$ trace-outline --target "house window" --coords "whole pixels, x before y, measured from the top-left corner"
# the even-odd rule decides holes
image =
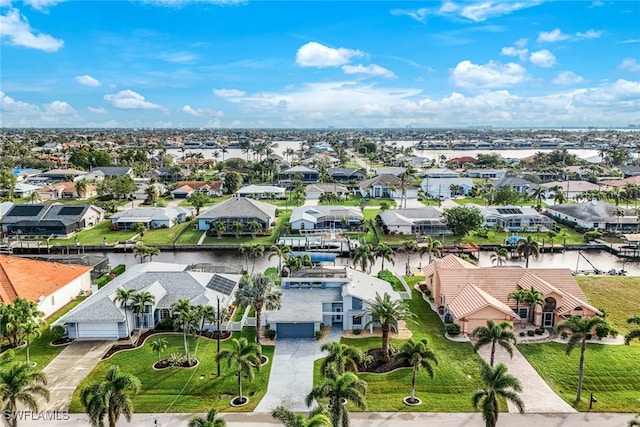
[[[52,295],[51,298],[51,305],[55,305],[55,296]]]
[[[362,325],[362,316],[354,316],[353,319],[353,324],[354,326],[358,325]]]

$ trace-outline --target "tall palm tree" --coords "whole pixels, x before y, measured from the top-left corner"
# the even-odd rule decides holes
[[[207,413],[205,418],[198,416],[194,416],[189,420],[188,427],[226,427],[226,421],[221,418],[217,418],[217,408],[211,408]]]
[[[269,259],[270,259],[275,256],[277,256],[279,261],[278,268],[278,272],[281,277],[282,273],[282,261],[285,256],[289,253],[291,253],[291,247],[285,245],[281,247],[277,245],[272,245],[270,249],[273,253],[269,255]]]
[[[621,208],[620,207],[616,207],[613,213],[613,215],[617,217],[617,222],[616,231],[619,231],[620,227],[621,218],[625,215],[625,211]]]
[[[142,316],[144,316],[146,305],[153,305],[155,301],[155,297],[151,293],[147,291],[142,291],[137,293],[134,293],[131,300],[132,302],[131,308],[133,313],[137,315],[139,320],[139,329],[144,329],[144,320]]]
[[[263,228],[262,224],[258,221],[252,221],[247,224],[250,230],[252,238],[256,239],[256,233],[261,232]]]
[[[583,382],[585,354],[587,341],[588,337],[592,334],[596,327],[600,325],[606,325],[606,321],[600,317],[586,318],[576,316],[572,316],[556,326],[557,331],[560,332],[568,330],[571,334],[566,347],[566,354],[569,355],[575,347],[580,346],[580,354],[576,402],[581,401],[581,395]]]
[[[128,314],[129,302],[131,302],[134,294],[135,294],[135,289],[130,289],[118,288],[116,291],[116,295],[113,301],[121,307],[119,308],[124,308],[125,316],[125,322],[127,334],[132,344],[131,330],[129,324],[129,318]]]
[[[198,324],[198,328],[197,330],[199,334],[198,339],[196,342],[194,353],[196,355],[198,354],[198,350],[201,338],[204,331],[204,326],[207,321],[211,324],[217,320],[215,309],[209,305],[197,305],[193,307],[196,320]]]
[[[625,345],[629,345],[632,340],[636,338],[640,339],[640,328],[632,330],[625,336]],[[628,318],[627,321],[628,323],[633,324],[640,325],[640,316],[635,315]]]
[[[158,353],[158,361],[160,361],[160,356],[163,351],[168,347],[168,343],[166,339],[161,337],[157,338],[150,342],[150,349],[153,351]]]
[[[302,414],[296,414],[282,406],[277,406],[272,412],[271,414],[273,418],[283,423],[285,427],[331,427],[331,421],[325,413],[325,409],[321,407],[314,409],[307,418]]]
[[[393,256],[395,255],[395,251],[385,243],[379,243],[376,247],[374,251],[374,257],[382,260],[381,270],[385,270],[384,266],[385,260],[395,265],[395,262]]]
[[[484,388],[477,390],[472,397],[472,403],[475,409],[481,408],[486,427],[495,427],[499,416],[499,398],[503,398],[510,401],[515,404],[521,414],[524,412],[524,403],[517,394],[523,390],[519,380],[513,376],[507,373],[507,366],[501,362],[494,368],[487,364],[485,361],[481,360],[481,377],[484,384]]]
[[[516,250],[518,254],[525,257],[526,264],[524,268],[529,268],[529,259],[532,255],[536,259],[539,255],[539,247],[538,242],[535,241],[528,235],[526,239],[520,239],[517,244]]]
[[[10,427],[17,427],[19,418],[16,413],[18,409],[18,403],[25,406],[34,413],[38,412],[37,396],[42,396],[49,402],[49,390],[44,386],[48,385],[46,376],[43,372],[34,370],[31,365],[25,362],[19,362],[11,364],[0,369],[0,399],[3,405],[2,412],[5,424]]]
[[[502,347],[513,357],[513,349],[512,345],[516,345],[516,337],[513,331],[513,325],[509,322],[505,321],[495,324],[493,320],[489,319],[486,323],[486,326],[479,326],[474,329],[471,335],[477,339],[477,340],[473,347],[475,351],[478,351],[481,346],[491,344],[490,365],[493,368],[495,356],[496,344],[500,345]]]
[[[417,374],[420,369],[424,368],[432,379],[434,376],[434,371],[433,364],[438,365],[438,360],[433,350],[428,347],[428,340],[424,338],[416,342],[411,338],[406,342],[404,343],[395,357],[398,361],[409,363],[412,367],[412,386],[411,390],[410,403],[416,403],[415,393]]]
[[[327,351],[328,353],[327,357],[322,361],[321,370],[326,376],[328,372],[336,371],[338,375],[348,371],[358,373],[358,364],[362,362],[364,356],[361,350],[355,347],[340,343],[339,341],[327,342],[321,346],[321,351]]]
[[[403,251],[407,253],[407,266],[406,270],[408,275],[410,264],[410,260],[411,254],[415,253],[419,251],[419,248],[415,240],[411,240],[406,242],[402,245],[402,251]]]
[[[173,314],[177,314],[175,321],[175,325],[183,331],[183,343],[186,357],[189,364],[191,361],[189,346],[188,335],[194,332],[197,319],[194,309],[189,300],[185,299],[180,299],[172,305],[172,310]]]
[[[235,221],[231,224],[231,228],[234,232],[236,239],[239,238],[241,232],[244,230],[245,224],[239,221]]]
[[[526,302],[529,306],[529,321],[534,324],[535,318],[535,312],[536,306],[545,307],[545,301],[541,292],[532,286],[530,288],[525,290],[524,302]]]
[[[25,339],[25,344],[26,362],[30,365],[30,346],[32,339],[38,338],[42,335],[41,328],[41,324],[33,320],[31,320],[22,325],[21,329]]]
[[[546,190],[544,187],[540,186],[531,191],[532,198],[533,196],[537,202],[536,208],[540,209],[542,208],[542,200],[545,198]]]
[[[490,257],[492,264],[494,264],[498,266],[499,267],[505,264],[507,260],[508,252],[507,248],[501,247],[496,247]]]
[[[418,251],[421,259],[424,254],[428,255],[428,263],[431,264],[433,254],[434,256],[439,257],[441,253],[442,241],[435,239],[431,236],[428,236],[423,244],[419,246]]]
[[[244,403],[247,399],[243,396],[242,387],[242,380],[243,376],[247,377],[251,382],[254,379],[256,370],[259,371],[261,366],[261,361],[258,355],[261,351],[260,345],[255,343],[250,343],[244,336],[238,339],[232,338],[230,344],[230,348],[222,349],[216,356],[216,360],[220,361],[224,359],[228,359],[228,366],[231,368],[235,363],[236,367],[236,371],[238,387],[238,392],[237,403]]]
[[[310,407],[315,399],[329,398],[329,411],[331,423],[334,427],[349,427],[349,414],[347,407],[344,403],[347,400],[362,410],[366,410],[366,400],[365,400],[367,384],[350,371],[339,375],[326,377],[322,383],[314,387],[306,397],[305,402]]]
[[[354,250],[353,255],[353,259],[354,265],[359,264],[361,270],[366,273],[369,272],[371,267],[375,261],[375,255],[372,246],[369,244],[361,244]]]
[[[521,319],[520,314],[519,306],[522,302],[526,302],[526,299],[527,291],[523,289],[519,289],[512,292],[507,295],[508,300],[509,300],[513,299],[516,303],[516,313],[518,316],[519,320]]]
[[[261,273],[257,273],[249,277],[243,277],[240,282],[239,288],[236,292],[234,305],[247,307],[253,306],[256,313],[256,343],[260,346],[261,324],[261,315],[263,309],[270,310],[279,310],[282,303],[282,292],[276,288],[272,277]]]
[[[397,330],[397,323],[402,320],[412,319],[413,315],[407,308],[403,301],[399,300],[391,300],[390,295],[386,293],[381,297],[377,292],[374,300],[367,301],[363,316],[369,316],[371,320],[364,326],[367,327],[370,325],[379,323],[381,325],[382,337],[382,343],[381,348],[384,358],[389,359],[389,330]]]

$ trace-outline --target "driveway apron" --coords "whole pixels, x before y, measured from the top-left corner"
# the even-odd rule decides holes
[[[282,405],[294,412],[307,412],[311,409],[305,404],[305,397],[313,387],[313,375],[314,361],[324,355],[320,348],[324,342],[339,340],[343,331],[337,328],[332,328],[326,341],[317,341],[312,338],[277,338],[273,359],[268,388],[266,394],[253,412],[271,412],[275,407]]]

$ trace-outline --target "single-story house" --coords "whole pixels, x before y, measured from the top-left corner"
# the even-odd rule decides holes
[[[172,305],[180,299],[185,299],[194,305],[207,305],[215,308],[219,297],[221,307],[228,307],[231,303],[241,277],[237,275],[192,271],[188,265],[153,262],[136,264],[126,270],[122,275],[118,276],[62,317],[56,323],[66,327],[69,338],[81,340],[111,340],[127,338],[127,324],[130,329],[149,329],[160,323],[163,319],[176,317],[172,310]],[[154,298],[153,303],[146,305],[142,316],[134,315],[129,307],[126,311],[115,299],[118,288],[138,292],[148,291]],[[210,330],[215,329],[214,324],[207,323],[204,328]]]
[[[262,225],[262,231],[267,232],[272,228],[276,220],[276,206],[246,197],[232,197],[222,202],[214,205],[203,212],[197,217],[199,230],[208,230],[214,228],[213,224],[218,221],[224,222],[226,226],[225,233],[234,233],[233,227],[233,223],[238,222],[245,224],[245,228],[242,232],[247,234],[251,232],[247,225],[255,220]]]
[[[29,197],[32,193],[36,192],[42,187],[22,182],[18,182],[14,187],[14,197],[20,198]]]
[[[447,160],[446,164],[449,166],[456,167],[461,167],[466,164],[475,164],[477,161],[477,159],[473,157],[469,156],[460,156],[462,157],[458,157],[452,158]]]
[[[93,184],[88,183],[85,188],[82,194],[79,193],[76,188],[76,182],[70,182],[67,181],[63,182],[59,182],[48,185],[37,190],[41,200],[72,199],[85,199],[93,197],[97,195],[97,187]]]
[[[14,205],[0,221],[3,233],[11,235],[61,236],[68,236],[80,229],[92,227],[104,219],[104,210],[94,205],[77,205],[69,206],[58,204],[47,205],[37,204],[25,204],[23,205]]]
[[[128,175],[129,176],[134,177],[134,173],[133,169],[129,166],[103,166],[91,168],[90,172],[96,172],[98,171],[103,173],[105,178],[115,178],[124,176]]]
[[[45,179],[50,182],[66,181],[68,177],[74,178],[85,175],[88,172],[84,171],[75,169],[55,169],[40,173],[36,177],[40,178]]]
[[[493,181],[494,188],[499,189],[505,186],[510,186],[519,193],[523,194],[539,187],[539,185],[523,178],[514,176],[507,176]]]
[[[385,234],[424,235],[434,235],[451,234],[451,230],[449,230],[443,220],[442,211],[433,207],[427,206],[421,208],[414,208],[387,210],[379,213],[376,220]]]
[[[435,168],[433,169],[427,169],[421,173],[422,177],[427,178],[427,177],[431,179],[436,178],[459,178],[459,173],[453,170],[445,168]]]
[[[173,181],[177,180],[182,179],[186,176],[188,172],[184,170],[179,167],[167,167],[163,166],[152,170],[144,175],[150,178],[154,178],[163,181]]]
[[[506,169],[470,169],[465,171],[465,175],[470,178],[495,179],[500,179],[506,176]]]
[[[586,296],[576,281],[569,268],[526,269],[497,267],[481,268],[467,262],[454,255],[448,255],[421,268],[425,278],[425,282],[442,314],[446,323],[454,323],[459,325],[462,333],[469,334],[477,327],[486,325],[486,320],[520,322],[524,323],[533,309],[533,326],[551,328],[571,316],[592,317],[603,314],[590,304]],[[529,289],[532,287],[541,292],[545,303],[543,307],[538,305],[531,307],[523,303],[518,304],[508,296],[512,291]]]
[[[362,211],[359,207],[337,206],[302,206],[293,209],[290,220],[291,230],[345,229],[354,229],[360,227],[364,218]]]
[[[457,188],[456,195],[468,196],[473,186],[473,182],[471,178],[435,178],[425,177],[421,183],[421,187],[425,195],[431,198],[443,200],[452,198],[453,194],[452,188]],[[459,186],[457,187],[451,187],[453,186]]]
[[[567,181],[554,181],[541,184],[542,187],[546,189],[548,198],[553,197],[554,189],[558,187],[562,189],[566,198],[572,199],[588,191],[598,191],[604,188],[601,184],[596,184],[582,180],[571,180]]]
[[[34,260],[14,256],[0,255],[0,303],[9,304],[18,297],[37,303],[38,309],[47,317],[59,310],[78,296],[83,295],[91,289],[91,273],[92,267]]]
[[[305,187],[306,198],[311,200],[315,200],[319,199],[322,194],[327,193],[333,193],[341,197],[351,194],[351,191],[345,186],[340,184],[332,183],[319,183],[315,184],[310,184]]]
[[[469,206],[474,206],[482,213],[484,220],[484,226],[491,227],[498,226],[508,231],[514,232],[525,231],[537,231],[539,226],[543,230],[555,230],[555,222],[547,216],[540,214],[535,208],[528,206],[494,206],[486,207],[470,204]]]
[[[401,179],[394,175],[385,174],[373,177],[373,178],[363,181],[359,185],[359,192],[363,197],[376,198],[402,198]],[[413,199],[417,198],[418,188],[411,184],[406,184],[406,195],[407,199]]]
[[[632,211],[605,202],[593,200],[588,202],[569,204],[562,204],[549,206],[546,208],[548,216],[573,223],[584,229],[588,229],[592,228],[605,230],[628,231],[635,231],[638,223],[638,217]],[[618,209],[623,215],[619,216],[615,214]]]
[[[152,183],[154,184],[148,183],[141,183],[137,184],[137,189],[132,195],[134,199],[139,200],[143,200],[147,199],[149,186],[153,186],[157,195],[163,195],[167,190],[166,186],[159,182]]]
[[[10,202],[6,201],[8,202],[0,202],[0,219],[14,206],[14,202]]]
[[[286,188],[282,187],[266,185],[256,185],[253,184],[242,187],[235,193],[238,197],[250,197],[256,199],[282,199],[286,198]]]
[[[312,165],[318,166],[323,165],[326,167],[330,166],[334,166],[340,163],[339,159],[335,157],[323,152],[324,153],[316,153],[309,157],[302,160],[300,163],[305,166]]]
[[[640,185],[640,175],[633,175],[622,179],[618,179],[606,180],[602,181],[602,184],[609,187],[623,187],[628,184]]]
[[[388,175],[392,175],[398,177],[407,171],[407,169],[403,167],[382,167],[375,169],[374,172],[376,176]]]
[[[331,178],[339,182],[358,182],[366,179],[367,175],[365,169],[351,168],[328,168],[327,173]]]
[[[134,224],[141,223],[148,229],[170,228],[177,224],[185,222],[189,216],[193,215],[193,210],[190,208],[175,206],[177,207],[138,207],[115,213],[110,218],[113,224],[120,230],[129,230]]]
[[[214,181],[210,182],[202,181],[177,181],[175,189],[171,191],[172,199],[185,199],[195,192],[198,192],[206,194],[211,197],[217,197],[222,196],[222,181]]]
[[[287,183],[299,180],[305,183],[317,182],[319,178],[319,171],[305,166],[299,165],[284,170],[280,172],[280,183]]]
[[[282,304],[280,310],[263,312],[263,324],[269,324],[279,338],[313,338],[315,333],[320,330],[320,325],[338,325],[344,330],[364,329],[370,318],[364,315],[367,301],[375,300],[376,294],[381,296],[388,293],[393,301],[400,301],[401,297],[387,282],[357,270],[342,267],[304,270],[293,273],[293,277],[285,277],[281,279]]]

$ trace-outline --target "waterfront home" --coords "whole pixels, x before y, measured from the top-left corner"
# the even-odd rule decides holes
[[[293,209],[290,220],[290,226],[292,230],[333,230],[337,229],[352,230],[360,227],[364,218],[362,211],[359,207],[337,206],[302,206]]]
[[[362,197],[375,198],[402,198],[401,179],[394,175],[385,174],[363,181],[359,185],[359,191]],[[411,184],[406,184],[406,195],[407,199],[413,199],[417,198],[418,188]]]
[[[17,198],[28,198],[32,194],[41,188],[41,187],[34,185],[22,182],[18,182],[14,187],[13,195]],[[3,193],[1,190],[0,194]]]
[[[589,202],[579,203],[553,205],[546,208],[548,216],[565,222],[572,223],[583,229],[587,230],[592,228],[597,229],[613,231],[635,231],[638,223],[638,216],[634,214],[632,210],[626,209],[601,201],[594,200]],[[623,215],[615,215],[618,211]]]
[[[320,153],[316,153],[311,156],[300,161],[301,164],[307,166],[311,165],[316,166],[324,165],[326,167],[339,165],[340,161],[339,159],[324,152]]]
[[[278,338],[313,338],[322,325],[337,326],[344,330],[363,330],[371,319],[364,315],[366,308],[366,302],[375,299],[376,295],[389,294],[392,301],[398,301],[402,299],[399,293],[394,291],[390,283],[354,269],[341,267],[343,268],[316,268],[294,272],[291,277],[285,277],[281,279],[282,304],[280,310],[263,312],[263,324],[269,324],[271,329],[276,331]]]
[[[506,169],[469,169],[465,171],[465,176],[470,178],[493,179],[500,179],[506,176]]]
[[[59,204],[46,205],[38,204],[14,205],[0,220],[3,233],[11,235],[23,235],[48,237],[52,235],[62,237],[68,237],[80,229],[90,228],[104,219],[104,210],[94,205],[79,205],[67,206]]]
[[[305,187],[305,192],[307,200],[315,200],[319,199],[322,194],[327,193],[333,193],[341,197],[351,194],[351,191],[345,186],[340,184],[334,183],[319,183],[315,184],[310,184]]]
[[[547,191],[547,197],[552,198],[556,188],[562,189],[565,196],[569,199],[574,199],[580,196],[584,193],[590,191],[598,191],[607,187],[600,184],[595,184],[587,181],[579,180],[573,181],[569,180],[567,181],[554,181],[541,184]]]
[[[44,180],[50,182],[57,182],[66,181],[68,177],[74,178],[85,175],[88,172],[84,171],[75,169],[54,169],[36,175],[36,177]]]
[[[408,170],[404,167],[381,167],[373,170],[376,176],[388,175],[392,175],[398,177],[407,171]]]
[[[15,205],[13,204],[15,203],[6,201],[7,202],[0,202],[0,219]]]
[[[442,200],[451,198],[456,195],[467,196],[473,187],[473,182],[471,178],[435,178],[425,177],[421,183],[421,187],[425,195],[431,198]]]
[[[173,199],[186,199],[195,192],[203,193],[211,197],[220,197],[222,194],[222,181],[214,181],[210,182],[204,181],[177,181],[175,189],[170,192]]]
[[[339,182],[358,182],[366,179],[367,175],[365,169],[353,168],[328,168],[327,173],[331,178]]]
[[[129,166],[103,166],[91,168],[90,173],[101,172],[105,178],[117,178],[125,176],[129,176],[133,178],[135,175],[133,169]]]
[[[433,207],[426,206],[422,208],[413,208],[388,210],[381,212],[377,215],[376,220],[385,234],[424,235],[434,235],[451,234],[443,220],[442,211]]]
[[[464,156],[460,157],[457,157],[449,159],[446,163],[448,167],[454,167],[458,168],[462,167],[466,164],[475,164],[477,161],[477,159],[473,157],[469,156]]]
[[[69,199],[81,200],[97,196],[97,187],[93,184],[87,184],[83,192],[79,193],[76,188],[76,183],[65,181],[51,184],[36,190],[39,195],[40,200],[44,201],[46,200]]]
[[[536,327],[551,328],[571,316],[592,317],[603,313],[591,305],[568,268],[552,268],[554,269],[497,267],[480,268],[453,255],[449,255],[421,268],[425,278],[425,283],[439,311],[443,316],[445,323],[454,323],[459,325],[462,333],[469,334],[477,327],[486,325],[487,320],[516,322],[524,326],[529,323]],[[517,304],[514,300],[509,298],[509,294],[517,290],[527,290],[533,288],[542,293],[544,305],[531,307],[524,303]]]
[[[154,178],[161,181],[174,181],[182,179],[186,176],[188,172],[178,167],[164,167],[164,166],[152,170],[145,175],[145,176],[150,178]]]
[[[245,197],[232,197],[222,202],[214,205],[203,212],[197,217],[199,230],[213,230],[215,222],[222,221],[225,225],[225,229],[224,234],[235,233],[233,225],[236,221],[245,225],[244,229],[239,232],[247,234],[251,233],[248,223],[255,221],[262,225],[262,232],[268,232],[275,225],[276,217],[276,206]]]
[[[9,304],[19,297],[24,298],[37,304],[38,310],[43,312],[47,318],[77,297],[89,291],[91,287],[91,274],[92,267],[35,260],[14,256],[0,255],[0,303]]]
[[[284,170],[280,172],[280,183],[290,183],[294,181],[299,180],[304,183],[308,183],[317,182],[319,178],[319,172],[315,169],[304,166],[299,165]]]
[[[428,169],[422,172],[421,176],[425,178],[457,178],[460,176],[458,172],[447,168],[437,168],[435,169]]]
[[[483,225],[487,227],[499,227],[507,231],[513,232],[526,231],[540,231],[555,230],[555,222],[548,217],[540,214],[537,210],[532,207],[526,206],[492,206],[486,207],[474,205],[466,205],[476,207],[481,213],[484,219]]]
[[[539,185],[523,178],[515,176],[507,176],[493,181],[494,188],[499,189],[507,185],[512,187],[513,189],[522,194],[525,194],[530,191],[539,187]]]
[[[180,299],[186,299],[193,305],[205,305],[216,307],[219,298],[221,308],[227,308],[231,303],[241,277],[240,275],[221,274],[195,270],[190,265],[153,262],[133,265],[55,322],[66,327],[69,338],[83,340],[114,340],[127,338],[127,332],[136,329],[152,329],[164,319],[172,319],[176,316],[172,309],[173,304]],[[126,311],[120,302],[115,301],[117,289],[132,290],[136,292],[149,292],[153,297],[153,302],[145,305],[142,315],[136,315],[132,312],[130,302]],[[214,325],[209,322],[205,324],[205,329],[214,329]]]
[[[241,187],[235,194],[239,197],[250,197],[256,199],[282,199],[286,198],[286,188],[276,186],[264,185],[256,185],[253,184]]]
[[[170,228],[177,224],[185,222],[187,218],[193,215],[193,208],[175,206],[177,207],[138,207],[114,213],[110,218],[114,227],[120,230],[129,230],[136,224],[143,224],[146,229]]]

